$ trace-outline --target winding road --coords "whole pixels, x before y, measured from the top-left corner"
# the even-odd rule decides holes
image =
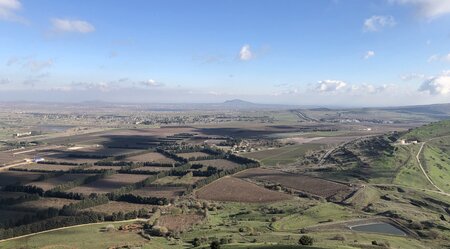
[[[425,170],[422,164],[420,159],[420,155],[426,143],[432,140],[431,138],[430,140],[421,143],[421,146],[416,156],[416,159],[421,170],[425,176],[426,178],[432,186],[436,188],[437,190],[445,195],[450,196],[450,194],[448,193],[447,193],[437,186],[431,179]]]

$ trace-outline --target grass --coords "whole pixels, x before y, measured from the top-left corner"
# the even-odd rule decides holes
[[[302,228],[321,223],[330,222],[349,219],[356,216],[350,210],[344,207],[331,203],[321,203],[316,206],[310,208],[306,210],[302,213],[298,213],[287,216],[278,221],[273,224],[273,228],[278,231],[297,231]]]
[[[22,248],[33,249],[44,248],[49,249],[72,248],[95,249],[100,249],[109,248],[115,246],[122,246],[126,245],[137,246],[142,246],[143,249],[174,248],[172,249],[183,248],[179,245],[171,245],[163,238],[156,238],[149,241],[134,232],[124,232],[120,231],[106,232],[101,232],[102,228],[106,227],[108,223],[103,224],[95,224],[44,233],[32,236],[7,241],[0,244],[0,248],[5,249],[13,249]],[[110,223],[117,227],[120,225],[116,223]],[[126,224],[131,222],[123,222],[122,224]]]
[[[320,149],[325,145],[321,144],[307,143],[309,144],[304,144],[298,145],[288,146],[280,148],[266,150],[248,153],[244,154],[244,156],[260,160],[262,164],[269,166],[274,166],[279,164],[284,165],[296,162],[300,157],[304,156],[307,152]]]
[[[437,122],[429,124],[413,130],[409,132],[402,138],[406,139],[410,139],[412,140],[417,139],[421,141],[425,141],[430,139],[433,138],[445,136],[450,135],[450,120],[446,120],[446,121]]]
[[[435,184],[440,188],[446,192],[450,192],[450,155],[444,152],[437,147],[428,144],[424,146],[422,154],[422,159],[423,157],[422,163],[426,171],[433,182]]]
[[[423,189],[428,189],[435,190],[433,186],[429,182],[424,175],[419,166],[416,157],[420,147],[420,145],[412,145],[408,146],[400,146],[396,153],[396,157],[401,157],[403,152],[404,161],[398,161],[399,165],[398,166],[398,172],[393,182],[395,184],[411,187]]]

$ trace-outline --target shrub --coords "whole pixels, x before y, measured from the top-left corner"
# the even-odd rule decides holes
[[[212,243],[211,241],[210,248],[213,249],[220,249],[220,245],[219,241],[213,241]]]
[[[313,245],[313,238],[309,236],[305,235],[304,235],[302,236],[301,236],[299,240],[299,244],[304,245]]]
[[[115,226],[112,224],[110,224],[106,226],[105,229],[106,232],[111,232],[115,231]]]
[[[346,240],[345,236],[341,234],[337,234],[339,235],[336,235],[332,238],[333,240],[344,241]]]

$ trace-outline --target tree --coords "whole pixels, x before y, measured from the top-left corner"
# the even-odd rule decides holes
[[[305,235],[304,235],[302,236],[301,236],[299,240],[299,244],[304,245],[313,245],[313,238],[309,236]]]
[[[193,242],[192,240],[192,245],[195,247],[197,247],[201,245],[201,240],[198,238],[194,238]]]
[[[213,241],[212,243],[211,241],[210,248],[213,249],[220,249],[220,245],[219,241]]]

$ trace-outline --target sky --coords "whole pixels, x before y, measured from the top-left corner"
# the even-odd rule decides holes
[[[25,101],[70,102],[97,101],[138,103],[213,103],[236,98],[261,103],[331,106],[377,106],[412,105],[450,102],[450,0],[225,0],[219,1],[197,0],[98,0],[94,1],[28,0],[0,0],[0,101]]]

